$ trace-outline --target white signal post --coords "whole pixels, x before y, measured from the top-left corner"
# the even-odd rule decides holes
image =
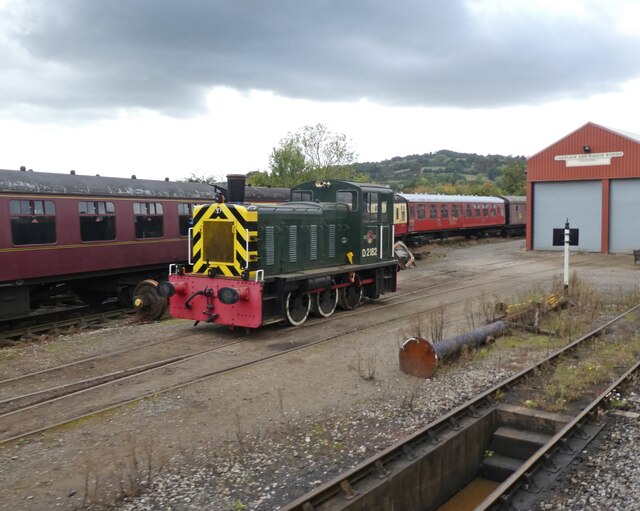
[[[570,230],[568,217],[565,224],[564,233],[564,288],[566,294],[569,286],[569,258],[570,236]]]

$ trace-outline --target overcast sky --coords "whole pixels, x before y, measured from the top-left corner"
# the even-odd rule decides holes
[[[0,0],[0,168],[16,169],[21,165],[41,171],[127,176],[180,179],[190,174],[217,175],[267,169],[269,152],[287,133],[318,122],[348,136],[361,162],[447,149],[482,154],[532,155],[589,121],[640,134],[640,2],[634,0],[228,0]]]

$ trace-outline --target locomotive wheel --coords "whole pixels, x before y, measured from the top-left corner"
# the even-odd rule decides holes
[[[309,294],[299,291],[293,291],[287,294],[285,308],[286,306],[286,322],[293,326],[298,326],[305,322],[309,314],[311,307],[311,300]]]
[[[140,282],[136,287],[133,294],[133,304],[137,317],[146,321],[158,320],[165,312],[167,308],[167,302],[166,298],[160,296],[157,291],[158,282],[151,279]]]
[[[327,318],[331,316],[335,311],[338,301],[338,292],[334,289],[328,289],[312,296],[312,310],[319,316]]]
[[[362,300],[363,296],[363,288],[357,285],[353,285],[345,288],[340,288],[338,294],[338,303],[340,307],[344,310],[352,310],[359,306]]]

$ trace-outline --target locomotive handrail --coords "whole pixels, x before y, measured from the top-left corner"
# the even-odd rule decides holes
[[[245,248],[246,252],[245,269],[249,269],[249,262],[250,258],[249,253],[249,229],[246,229]]]
[[[192,237],[193,227],[188,228],[187,242],[188,240],[188,263],[189,265],[193,265],[192,258],[192,247],[191,245],[192,241]]]

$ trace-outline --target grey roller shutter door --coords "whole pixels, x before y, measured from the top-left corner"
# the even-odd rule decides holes
[[[609,253],[627,253],[631,254],[633,249],[640,249],[640,180],[636,179],[611,180],[610,189],[610,218]]]
[[[537,250],[562,250],[562,247],[553,247],[552,242],[553,228],[563,228],[567,217],[570,223],[570,228],[579,228],[579,247],[572,246],[571,250],[576,251],[601,252],[601,232],[602,186],[601,181],[573,181],[565,182],[534,183],[533,236],[533,248]]]

